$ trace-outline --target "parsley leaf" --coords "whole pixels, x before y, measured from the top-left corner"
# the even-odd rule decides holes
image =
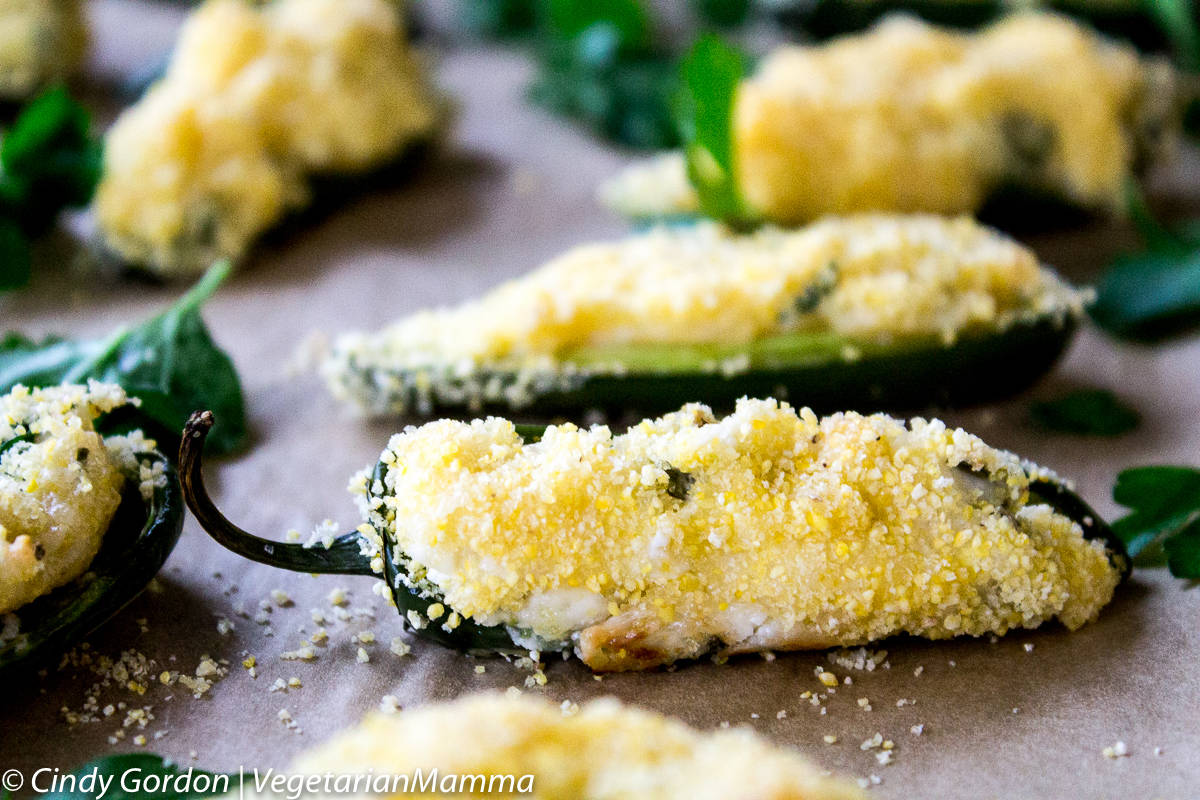
[[[748,225],[753,221],[737,187],[732,121],[737,89],[747,69],[747,58],[739,51],[727,45],[719,37],[709,34],[698,39],[681,65],[682,85],[675,102],[676,121],[683,140],[689,178],[697,191],[702,212],[706,215],[736,225]]]
[[[31,257],[28,239],[17,224],[11,219],[0,216],[0,292],[21,287],[27,284],[31,276]]]
[[[228,452],[242,445],[246,435],[245,409],[240,380],[228,355],[213,342],[199,309],[229,274],[229,263],[223,262],[213,266],[191,290],[167,310],[134,327],[122,327],[103,339],[75,340],[52,337],[38,343],[13,332],[0,339],[0,392],[6,392],[19,383],[32,387],[85,382],[90,379],[119,384],[132,395],[142,399],[141,411],[162,425],[170,434],[178,434],[192,411],[211,408],[219,421],[209,441],[220,452]]]
[[[729,28],[744,24],[751,11],[751,0],[693,0],[693,3],[700,18],[707,23],[720,28]]]
[[[459,17],[464,27],[477,36],[495,39],[512,39],[529,33],[535,28],[537,20],[537,0],[459,0]]]
[[[1144,251],[1118,256],[1096,284],[1097,300],[1089,310],[1092,317],[1102,328],[1119,337],[1148,340],[1160,338],[1200,323],[1200,236],[1193,230],[1172,230],[1159,223],[1151,214],[1139,189],[1132,185],[1128,191],[1129,212],[1146,246]]]
[[[1126,406],[1111,391],[1096,389],[1081,389],[1058,398],[1033,404],[1030,410],[1033,421],[1042,428],[1074,434],[1113,437],[1129,432],[1139,425],[1141,418],[1137,411]]]
[[[1120,472],[1112,495],[1116,502],[1131,509],[1131,513],[1113,523],[1112,529],[1126,543],[1129,554],[1143,563],[1161,562],[1164,556],[1173,576],[1195,580],[1200,579],[1200,470],[1186,467],[1166,466],[1149,466],[1129,469]]]
[[[528,92],[532,101],[555,113],[577,119],[609,139],[642,149],[664,149],[679,142],[669,106],[677,81],[673,56],[653,45],[651,18],[638,0],[602,0],[587,3],[576,0],[545,0],[541,15],[543,23],[536,49],[538,72]]]
[[[1200,70],[1200,31],[1198,31],[1194,15],[1193,0],[1145,0],[1142,4],[1149,16],[1153,18],[1169,41],[1175,53],[1176,61],[1184,70],[1193,71]]]
[[[26,106],[0,142],[0,291],[20,287],[28,282],[30,271],[28,239],[49,227],[64,207],[85,205],[91,198],[101,170],[101,145],[89,135],[90,121],[88,113],[62,89],[53,89],[41,95]]]

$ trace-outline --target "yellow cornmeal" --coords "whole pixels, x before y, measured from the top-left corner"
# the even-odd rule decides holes
[[[511,422],[496,418],[468,423],[442,420],[394,436],[380,458],[388,468],[383,486],[363,473],[351,484],[365,517],[414,563],[408,573],[439,594],[446,609],[479,622],[514,626],[531,647],[571,646],[594,669],[638,668],[704,654],[716,644],[728,652],[856,645],[903,632],[931,638],[1004,632],[1057,619],[1072,630],[1095,618],[1120,580],[1102,543],[1084,539],[1079,525],[1046,505],[1030,504],[1028,488],[1039,469],[937,420],[837,414],[821,419],[774,400],[741,400],[734,414],[718,421],[702,405],[691,405],[614,437],[607,427],[551,426],[539,443],[523,445]],[[958,468],[962,465],[992,476],[990,482]],[[433,610],[434,623],[454,625]]]
[[[388,0],[275,0],[258,9],[245,0],[209,0],[186,21],[167,75],[117,121],[106,137],[104,174],[93,205],[105,243],[123,257],[164,275],[191,275],[204,271],[216,257],[241,257],[256,236],[308,201],[307,174],[348,173],[370,169],[396,158],[408,143],[430,136],[438,117],[436,104],[408,47],[398,6]]]
[[[82,59],[87,41],[80,0],[0,0],[0,98],[12,100],[25,98],[45,86],[65,80],[75,71]]]
[[[1084,26],[1057,15],[1028,13],[1011,16],[974,35],[947,31],[908,17],[890,17],[868,32],[816,46],[786,46],[773,51],[739,88],[733,122],[737,184],[753,212],[776,223],[797,224],[828,214],[875,210],[958,214],[976,212],[996,189],[1010,183],[1048,192],[1087,208],[1119,214],[1124,208],[1124,188],[1137,166],[1166,145],[1157,139],[1173,131],[1174,78],[1166,63],[1140,58],[1133,48],[1105,40]],[[624,213],[645,217],[696,210],[695,194],[681,192],[683,160],[675,154],[632,169],[601,190],[604,201]]]
[[[766,335],[797,331],[832,332],[858,341],[885,344],[897,339],[927,337],[951,344],[961,335],[981,330],[995,331],[1034,317],[1079,315],[1085,298],[1039,264],[1034,253],[1011,239],[966,218],[950,219],[925,215],[864,215],[827,219],[795,232],[769,228],[742,236],[714,223],[654,230],[616,242],[579,246],[540,268],[459,306],[417,313],[376,334],[349,334],[339,340],[326,370],[333,392],[373,413],[405,410],[403,392],[386,399],[385,408],[359,388],[366,383],[374,392],[398,371],[431,371],[429,392],[439,393],[438,372],[450,383],[487,368],[534,372],[555,370],[555,360],[570,361],[572,348],[651,343],[745,343]]]
[[[796,752],[777,747],[747,729],[700,732],[680,722],[605,697],[568,712],[539,698],[478,694],[452,702],[431,705],[393,715],[373,714],[356,727],[297,759],[290,774],[325,775],[412,776],[419,768],[426,780],[435,768],[439,781],[449,776],[485,776],[476,783],[457,783],[467,797],[497,796],[503,776],[513,775],[513,784],[532,774],[532,793],[520,795],[543,800],[625,800],[629,798],[777,800],[848,800],[865,796],[847,780],[823,775],[821,770]],[[368,791],[349,791],[350,796],[367,796]],[[384,790],[370,796],[400,796]]]
[[[139,467],[135,454],[155,447],[139,433],[104,438],[92,428],[96,416],[131,402],[119,387],[92,382],[87,386],[68,385],[32,390],[19,386],[0,398],[0,445],[22,435],[34,434],[34,442],[13,444],[0,457],[0,613],[13,610],[82,574],[98,551],[106,529],[121,500],[122,490],[130,476],[139,476]],[[142,475],[143,480],[158,481],[162,475]]]

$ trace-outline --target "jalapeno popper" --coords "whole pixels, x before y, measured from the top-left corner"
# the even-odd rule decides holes
[[[36,390],[19,385],[0,397],[0,613],[4,613],[4,635],[0,637],[0,674],[39,663],[73,645],[135,598],[162,566],[181,533],[183,512],[176,472],[139,427],[148,420],[138,412],[138,400],[128,397],[119,386],[92,381],[86,386],[65,384]]]
[[[0,0],[0,100],[20,100],[51,84],[62,82],[74,72],[82,60],[87,41],[80,0]]]
[[[794,751],[775,747],[749,729],[700,732],[677,721],[606,698],[590,702],[571,714],[539,698],[479,694],[451,702],[429,705],[396,715],[371,714],[363,723],[296,759],[292,774],[345,776],[346,793],[357,798],[425,791],[477,797],[525,795],[542,800],[615,800],[619,798],[781,800],[848,800],[865,796],[850,780],[832,777]]]
[[[1096,618],[1129,567],[1122,546],[1101,519],[1050,473],[936,420],[841,413],[821,419],[772,400],[743,400],[732,415],[719,420],[703,405],[692,405],[616,435],[603,425],[584,430],[570,424],[546,428],[539,441],[525,443],[512,423],[502,419],[434,422],[394,435],[376,464],[350,482],[365,523],[327,550],[263,542],[233,527],[213,508],[199,480],[198,448],[212,418],[194,417],[180,453],[185,496],[202,525],[221,541],[254,559],[304,571],[376,572],[410,625],[429,638],[469,650],[572,651],[595,671],[641,669],[705,655],[856,645],[903,633],[935,639],[1004,632],[1057,620],[1072,630]]]
[[[976,34],[950,32],[907,17],[889,18],[868,32],[816,46],[786,46],[771,52],[737,90],[732,111],[732,179],[748,216],[782,224],[800,224],[827,214],[875,210],[951,214],[976,213],[998,192],[1013,188],[1037,195],[1049,195],[1086,210],[1123,214],[1126,187],[1143,166],[1171,149],[1179,123],[1176,77],[1165,60],[1140,56],[1131,46],[1111,42],[1062,16],[1030,13],[1011,16]],[[631,168],[601,189],[602,201],[626,215],[650,218],[698,212],[698,195],[688,190],[683,156],[670,154]]]
[[[324,369],[333,393],[370,415],[502,407],[540,411],[618,406],[657,411],[695,400],[727,404],[744,394],[781,395],[820,409],[916,407],[936,401],[968,401],[1016,392],[1047,370],[1066,344],[1087,298],[1040,265],[1031,250],[966,218],[866,215],[822,221],[798,232],[768,228],[743,236],[711,223],[655,230],[617,242],[578,247],[526,276],[501,285],[477,301],[411,315],[379,333],[345,335],[338,340]]]
[[[438,106],[407,43],[397,4],[383,0],[274,0],[260,7],[244,0],[208,0],[185,24],[166,76],[118,119],[106,137],[104,174],[93,206],[104,245],[122,259],[164,276],[194,276],[220,258],[238,259],[259,235],[310,200],[308,176],[359,173],[395,162],[410,145],[430,138],[439,119]]]
[[[11,611],[82,574],[98,551],[106,531],[120,503],[125,485],[131,480],[146,481],[143,491],[150,494],[156,481],[164,479],[161,472],[143,475],[135,452],[153,449],[153,443],[137,434],[105,438],[95,430],[93,422],[99,416],[129,402],[120,387],[95,383],[88,386],[65,386],[34,390],[20,386],[0,399],[0,612]]]

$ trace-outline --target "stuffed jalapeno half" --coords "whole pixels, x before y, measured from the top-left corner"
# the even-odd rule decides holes
[[[181,460],[185,496],[200,522],[219,540],[255,559],[303,571],[372,572],[384,578],[386,594],[418,634],[466,650],[570,651],[596,671],[643,669],[710,654],[852,646],[903,633],[935,639],[996,634],[1058,620],[1072,631],[1097,617],[1130,567],[1123,547],[1102,520],[1055,475],[938,421],[840,413],[823,418],[774,400],[743,400],[722,420],[697,403],[615,435],[606,427],[551,426],[530,442],[507,420],[435,421],[393,436],[377,463],[350,481],[364,524],[328,549],[268,543],[235,528],[213,508],[199,479],[199,449],[212,416],[196,415],[185,434]]]
[[[182,506],[174,470],[140,429],[97,429],[126,411],[136,412],[136,402],[116,386],[93,382],[86,386],[64,385],[35,390],[19,386],[0,398],[0,613],[5,618],[0,643],[0,671],[69,646],[129,602],[154,576],[177,540],[182,524]]]
[[[593,408],[664,410],[695,400],[727,407],[742,394],[783,396],[819,410],[921,408],[936,402],[964,403],[1018,392],[1047,370],[1068,343],[1088,296],[1065,283],[1020,244],[966,218],[866,215],[828,219],[796,232],[770,228],[742,235],[712,223],[657,229],[616,242],[578,247],[527,275],[497,287],[482,298],[453,307],[414,314],[377,333],[351,333],[338,338],[323,370],[333,393],[367,415],[424,414],[448,410],[503,409],[547,413]]]
[[[598,699],[568,710],[541,698],[478,693],[449,702],[432,703],[397,714],[371,714],[359,725],[336,734],[331,740],[299,756],[290,772],[303,775],[337,775],[355,779],[349,794],[356,798],[376,797],[383,791],[399,797],[421,786],[470,797],[526,795],[537,800],[629,800],[636,797],[663,800],[862,800],[867,794],[847,778],[832,776],[791,748],[777,747],[760,735],[744,728],[704,732],[652,711],[629,706],[613,698]],[[266,792],[247,796],[266,800],[284,795]],[[318,797],[313,793],[291,797]]]
[[[440,103],[425,82],[422,68],[407,45],[402,17],[396,3],[385,0],[272,0],[262,5],[243,0],[207,0],[185,23],[166,75],[116,121],[106,136],[103,173],[93,205],[102,247],[120,260],[164,277],[193,278],[218,259],[238,260],[260,235],[312,201],[313,179],[360,174],[396,164],[407,151],[431,138],[440,119]]]
[[[1052,198],[1087,212],[1123,215],[1126,187],[1147,164],[1172,151],[1181,123],[1182,91],[1174,71],[1164,59],[1140,56],[1132,47],[1110,41],[1066,17],[1028,12],[1008,17],[977,33],[952,32],[906,17],[889,18],[867,32],[812,46],[788,45],[772,51],[737,88],[728,122],[732,138],[732,181],[747,218],[788,225],[802,224],[826,214],[878,211],[976,214],[1000,195],[1022,192],[1028,197]],[[684,156],[674,152],[631,167],[600,188],[601,202],[628,216],[650,219],[700,213],[703,204],[690,186]]]

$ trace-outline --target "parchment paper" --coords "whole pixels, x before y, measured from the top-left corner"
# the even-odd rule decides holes
[[[1159,570],[1140,570],[1098,622],[1072,635],[1057,627],[1009,636],[1000,641],[886,641],[888,669],[833,672],[853,677],[821,711],[799,695],[818,688],[813,667],[828,664],[825,653],[791,654],[596,679],[576,662],[549,664],[547,686],[531,690],[558,702],[611,694],[702,726],[746,725],[838,772],[881,778],[873,793],[884,796],[1195,798],[1200,777],[1200,594]],[[290,374],[296,348],[315,330],[374,328],[419,307],[467,298],[580,242],[622,235],[628,228],[593,204],[594,185],[630,158],[525,104],[522,94],[528,67],[516,51],[467,46],[440,50],[437,79],[460,109],[452,144],[410,183],[355,200],[313,226],[264,248],[211,302],[205,314],[216,337],[231,353],[245,381],[255,441],[245,455],[209,465],[208,479],[220,506],[247,529],[278,538],[331,517],[348,529],[357,522],[345,485],[351,473],[374,460],[397,423],[363,423],[332,403],[315,377]],[[388,652],[400,623],[370,591],[371,580],[296,575],[253,565],[224,551],[190,521],[160,580],[161,592],[146,594],[91,638],[92,652],[114,656],[133,648],[168,670],[194,670],[202,654],[229,660],[229,674],[198,701],[182,688],[152,684],[143,696],[112,686],[97,693],[97,705],[152,706],[153,722],[111,746],[125,713],[70,727],[59,709],[79,710],[95,677],[72,668],[0,690],[0,769],[71,768],[102,753],[139,750],[132,737],[147,735],[146,748],[208,769],[281,766],[395,694],[404,708],[481,689],[523,686],[528,673],[498,659],[474,660],[417,640],[402,659]],[[1104,514],[1116,514],[1109,492],[1119,468],[1144,463],[1200,464],[1200,341],[1195,336],[1154,348],[1117,344],[1088,327],[1060,366],[1030,395],[991,407],[944,414],[947,419],[1075,479],[1082,494]],[[2,328],[95,335],[147,314],[179,294],[181,288],[88,280],[65,265],[39,271],[33,289],[0,299]],[[144,65],[168,46],[181,10],[174,5],[108,0],[90,6],[98,31],[89,78],[101,85]],[[1112,388],[1146,416],[1140,431],[1116,440],[1095,440],[1037,432],[1026,419],[1030,397],[1049,397],[1083,385]],[[1121,225],[1097,225],[1033,239],[1044,259],[1085,280],[1132,235]],[[334,615],[326,595],[337,586],[350,591],[350,608],[371,610],[377,618],[328,623],[330,642],[312,664],[279,659],[315,630],[310,608]],[[1158,196],[1191,206],[1198,160],[1193,153],[1155,180]],[[234,612],[239,602],[251,618],[275,588],[286,590],[295,605],[270,611],[270,629]],[[883,767],[858,744],[878,732],[896,742],[894,763]],[[301,678],[303,688],[271,693],[275,679]],[[1129,757],[1107,760],[1101,750],[1125,741]],[[257,680],[240,665],[247,653],[257,657]],[[353,633],[372,630],[377,644],[351,642]],[[66,262],[71,249],[61,242],[48,246]],[[236,626],[227,636],[216,629],[222,615]],[[299,730],[277,720],[286,707]],[[360,645],[371,661],[357,663]]]

